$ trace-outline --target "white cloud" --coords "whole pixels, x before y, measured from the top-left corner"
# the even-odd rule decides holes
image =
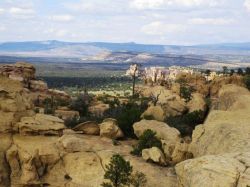
[[[0,26],[0,32],[7,30],[6,29],[6,27],[1,25]]]
[[[36,12],[32,9],[28,8],[12,7],[11,7],[9,11],[11,14],[22,15],[30,15],[35,13]]]
[[[0,14],[3,14],[5,11],[3,8],[0,8]]]
[[[145,9],[164,9],[168,7],[177,7],[175,6],[184,7],[190,7],[205,6],[214,7],[222,3],[223,0],[134,0],[130,2],[131,7],[142,10]]]
[[[161,36],[165,35],[169,33],[173,33],[182,32],[186,30],[186,27],[182,25],[178,24],[167,24],[160,21],[156,21],[142,27],[142,32],[149,35],[157,35]]]
[[[228,25],[233,23],[236,21],[233,19],[217,18],[191,18],[193,19],[189,19],[188,22],[189,24],[200,25]]]
[[[63,14],[65,15],[54,15],[50,17],[50,20],[54,21],[63,22],[68,22],[73,20],[74,18],[74,16],[67,14]]]
[[[9,10],[9,12],[13,17],[23,19],[28,19],[33,17],[35,13],[35,10],[31,8],[27,8],[15,7],[11,7]]]
[[[250,11],[250,0],[245,0],[244,5],[247,10]]]

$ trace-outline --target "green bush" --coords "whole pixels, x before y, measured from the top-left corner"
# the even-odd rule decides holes
[[[109,182],[105,182],[101,185],[104,187],[121,187],[125,185],[129,185],[130,183],[130,177],[133,169],[129,161],[126,161],[123,157],[118,154],[114,155],[113,155],[109,164],[105,166],[105,172],[104,179],[107,179],[111,181]]]
[[[149,130],[145,130],[143,133],[139,138],[138,144],[134,147],[133,151],[131,151],[131,154],[139,156],[141,156],[143,148],[144,149],[150,148],[154,147],[157,147],[162,150],[163,150],[162,148],[162,144],[160,140],[156,137],[156,132],[151,131],[153,130],[147,129]]]
[[[190,101],[192,97],[192,93],[193,91],[191,87],[187,86],[185,86],[181,85],[180,88],[180,96],[185,99],[186,102]]]
[[[133,124],[141,120],[141,118],[140,118],[142,114],[146,109],[148,105],[147,100],[141,100],[139,101],[131,100],[127,103],[126,103],[110,107],[104,114],[104,118],[113,118],[117,119],[119,127],[120,127],[126,137],[130,137],[134,138],[135,137],[133,129]]]
[[[247,88],[250,90],[250,75],[246,75],[245,77],[244,75],[244,82]]]
[[[172,117],[168,117],[165,122],[172,127],[174,127],[180,131],[183,136],[190,135],[192,134],[192,132],[196,125],[202,124],[204,120],[205,116],[205,112],[201,111],[196,111],[179,116]]]

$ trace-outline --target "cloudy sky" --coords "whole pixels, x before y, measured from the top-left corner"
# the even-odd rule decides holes
[[[151,43],[154,44],[182,44],[186,45],[210,43],[235,42],[250,42],[250,0],[0,0],[0,42],[11,41],[52,40],[75,41],[79,42],[94,41],[121,42]]]

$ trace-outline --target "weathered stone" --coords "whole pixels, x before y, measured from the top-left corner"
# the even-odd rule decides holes
[[[213,155],[205,156],[191,160],[187,160],[178,164],[175,168],[177,173],[179,186],[186,187],[186,186],[199,187],[203,186],[216,187],[214,186],[226,187],[233,186],[231,187],[246,186],[250,183],[249,176],[246,176],[247,169],[249,166],[249,153],[245,153],[243,154],[239,154],[235,156],[229,155],[219,155],[215,156]],[[240,155],[246,162],[242,162],[238,156]]]
[[[156,147],[154,147],[147,149],[143,149],[142,152],[142,158],[147,161],[152,161],[159,164],[164,166],[165,165],[167,164],[165,157],[165,156],[160,149]]]
[[[206,111],[206,103],[203,96],[199,93],[194,93],[192,94],[192,98],[187,104],[187,106],[189,113],[196,111]]]
[[[55,116],[56,116],[64,120],[71,119],[75,117],[78,118],[80,118],[80,116],[78,111],[64,110],[55,110]]]
[[[141,117],[147,119],[147,117],[151,118],[151,117],[156,120],[159,121],[164,121],[166,117],[164,112],[161,106],[150,106],[142,115]]]
[[[134,131],[134,132],[138,138],[139,137],[148,129],[150,129],[155,132],[156,132],[156,136],[161,139],[166,141],[172,144],[172,143],[176,144],[175,143],[180,141],[180,132],[176,129],[168,126],[166,123],[153,120],[141,120],[141,121],[136,123],[133,125]]]
[[[124,136],[122,131],[121,130],[118,126],[117,121],[114,119],[108,118],[110,119],[105,119],[100,125],[100,135],[101,137],[105,137],[109,138],[114,139],[122,138]]]
[[[96,122],[88,121],[89,122],[85,122],[80,124],[73,128],[73,130],[77,131],[81,131],[85,134],[90,135],[99,135],[100,133],[100,127]]]
[[[18,123],[18,126],[20,134],[25,135],[58,135],[62,134],[62,133],[65,128],[64,123],[64,121],[56,117],[48,115],[41,114],[37,114],[33,117],[24,117],[20,120],[22,121]]]

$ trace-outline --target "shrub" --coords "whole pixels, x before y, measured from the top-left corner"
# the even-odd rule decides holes
[[[160,140],[156,137],[156,132],[151,131],[153,130],[147,129],[149,130],[145,130],[141,136],[140,135],[138,143],[134,148],[132,152],[131,150],[131,154],[139,156],[141,156],[143,148],[144,149],[150,148],[154,147],[157,147],[162,150],[162,144]]]
[[[246,75],[245,77],[244,75],[244,82],[247,88],[250,90],[250,75]]]
[[[64,122],[65,126],[69,128],[73,128],[79,124],[80,122],[79,118],[76,116],[72,117],[74,118],[67,118]]]
[[[180,88],[180,96],[185,99],[186,102],[190,101],[192,97],[192,93],[193,91],[191,87],[181,85]]]
[[[88,114],[88,110],[89,100],[85,98],[82,96],[78,96],[76,100],[73,100],[71,104],[70,105],[70,109],[73,110],[78,111],[81,117],[82,116],[86,116]]]
[[[135,137],[133,129],[133,124],[141,120],[141,118],[140,118],[142,114],[146,109],[148,105],[146,100],[141,100],[138,102],[134,100],[131,100],[127,103],[122,104],[114,106],[113,106],[106,111],[105,110],[104,117],[107,118],[113,118],[117,119],[119,127],[120,127],[126,137]]]
[[[140,172],[137,172],[131,176],[131,180],[130,181],[132,182],[130,182],[132,186],[137,187],[144,187],[146,185],[147,181],[145,174]]]
[[[101,185],[104,187],[121,187],[125,185],[129,185],[130,181],[130,177],[132,172],[132,167],[130,164],[130,162],[125,160],[121,155],[117,154],[115,155],[113,155],[109,164],[105,166],[106,171],[105,172],[104,178],[110,180],[110,182],[106,182]]]
[[[183,136],[187,135],[191,135],[193,130],[195,127],[195,126],[203,123],[205,116],[205,112],[204,112],[200,110],[198,111],[196,111],[179,116],[172,117],[168,117],[165,122],[172,127],[174,127],[180,131]]]

